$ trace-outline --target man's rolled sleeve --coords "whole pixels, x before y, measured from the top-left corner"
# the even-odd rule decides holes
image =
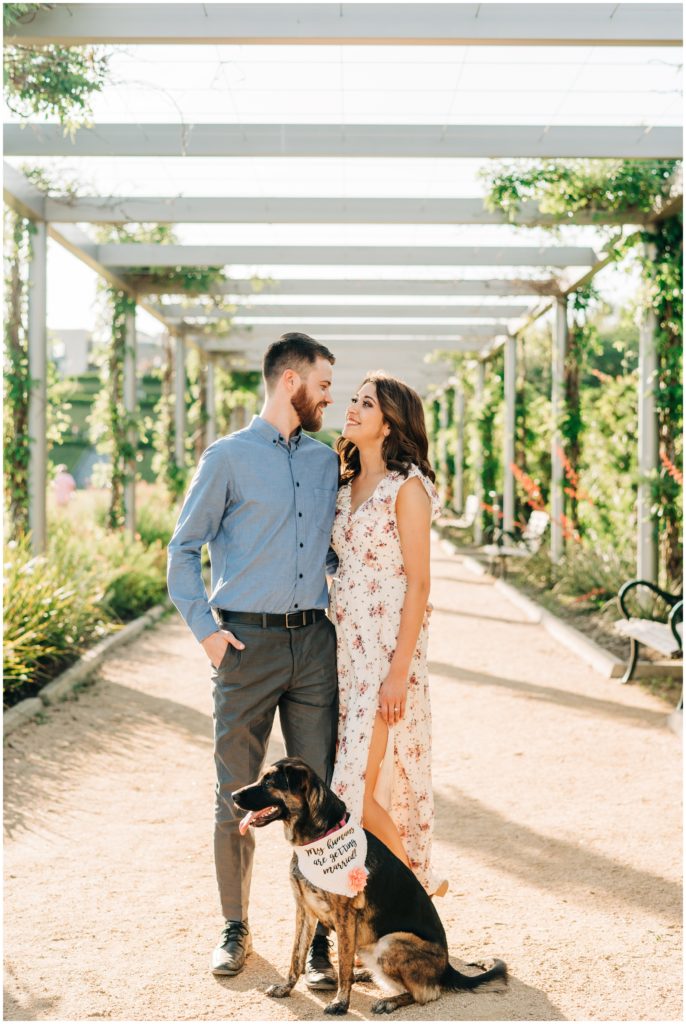
[[[211,609],[202,577],[201,552],[203,545],[214,539],[221,527],[229,498],[229,461],[221,441],[218,441],[204,452],[185,499],[175,530],[168,547],[168,590],[172,601],[199,642],[218,630],[218,626]]]

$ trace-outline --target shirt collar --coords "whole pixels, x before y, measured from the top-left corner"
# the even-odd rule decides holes
[[[250,424],[250,429],[254,430],[270,443],[279,443],[288,446],[289,442],[273,425],[258,415],[254,415]],[[290,444],[297,448],[303,436],[302,428],[300,425],[295,432],[291,435]]]

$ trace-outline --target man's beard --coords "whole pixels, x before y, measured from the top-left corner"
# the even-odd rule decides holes
[[[303,429],[312,432],[317,432],[321,427],[323,420],[323,410],[325,407],[325,403],[319,403],[308,396],[306,385],[303,383],[291,399],[291,403],[299,418]]]

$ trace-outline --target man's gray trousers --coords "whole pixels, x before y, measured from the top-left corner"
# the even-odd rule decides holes
[[[299,756],[328,783],[332,775],[338,714],[335,628],[327,617],[315,623],[297,628],[267,627],[226,622],[224,626],[246,645],[242,652],[229,645],[219,668],[213,672],[215,759],[217,777],[214,844],[215,864],[222,911],[225,919],[247,920],[251,876],[255,842],[252,831],[241,837],[238,830],[240,817],[231,799],[231,792],[256,780],[264,764],[275,712],[278,706],[281,727],[288,756]]]

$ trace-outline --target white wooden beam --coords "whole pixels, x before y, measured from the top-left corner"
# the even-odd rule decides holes
[[[679,158],[682,153],[682,132],[679,126],[520,125],[256,124],[100,124],[65,133],[60,124],[5,124],[3,131],[6,156],[117,157],[312,157],[381,158],[414,157],[458,158],[619,158],[634,159]]]
[[[466,323],[459,325],[447,325],[426,323],[406,324],[393,324],[386,321],[359,323],[354,324],[326,321],[316,324],[305,321],[297,328],[326,343],[326,338],[362,338],[381,341],[413,338],[418,340],[425,339],[436,346],[449,339],[491,338],[508,334],[508,326],[504,323]],[[234,325],[224,334],[213,332],[211,325],[205,332],[197,325],[188,325],[187,333],[200,337],[224,336],[235,342],[252,344],[258,339],[268,344],[277,339],[284,331],[282,325],[254,325]]]
[[[234,245],[153,245],[141,243],[100,244],[96,249],[98,262],[108,267],[123,268],[146,267],[252,265],[260,266],[281,265],[321,266],[326,265],[414,266],[457,266],[546,267],[591,266],[598,260],[592,249],[586,247],[486,246],[463,247],[457,246],[362,246]]]
[[[429,3],[387,4],[361,3],[269,4],[177,3],[165,5],[163,17],[158,4],[111,4],[105,3],[57,4],[5,30],[6,41],[28,44],[58,43],[66,46],[90,44],[244,44],[420,45],[677,46],[681,39],[681,9],[678,3],[595,3]]]
[[[361,305],[307,304],[273,304],[237,305],[228,312],[219,308],[207,307],[200,305],[185,307],[181,304],[174,303],[160,305],[159,310],[169,321],[200,319],[211,321],[230,317],[235,321],[242,317],[258,323],[262,320],[288,319],[359,318],[426,318],[456,321],[467,319],[504,319],[521,317],[529,311],[529,305],[433,305],[429,303],[414,305],[392,305],[370,304]]]
[[[526,226],[551,226],[560,223],[558,218],[542,213],[536,203],[525,203],[511,222],[502,212],[485,210],[482,197],[456,198],[406,198],[236,197],[160,197],[86,196],[77,198],[45,199],[45,218],[55,223],[227,223],[301,223],[390,224],[401,223],[424,224],[461,224],[480,225],[513,223]],[[651,216],[643,211],[623,211],[583,210],[576,212],[570,223],[588,225],[627,223],[640,224],[648,222]]]
[[[438,348],[456,352],[481,352],[489,341],[490,335],[471,334],[467,336],[438,338],[429,335],[381,334],[362,333],[358,334],[319,333],[313,336],[336,353],[351,349],[364,354],[366,363],[373,363],[377,357],[396,359],[399,354],[409,354],[417,362]],[[201,335],[190,331],[186,337],[207,352],[239,354],[250,357],[263,354],[266,349],[279,335],[274,334],[233,333],[229,336],[213,335]]]
[[[392,297],[398,295],[409,297],[429,296],[438,299],[445,297],[504,297],[520,295],[548,296],[559,294],[560,288],[556,279],[503,279],[439,280],[398,278],[386,279],[320,279],[304,278],[276,280],[270,279],[235,279],[211,287],[208,295],[232,297],[240,301],[248,298],[256,304],[262,297],[279,296],[307,297],[320,296],[383,296]],[[139,294],[179,294],[179,286],[162,288],[142,278],[136,285]]]
[[[47,235],[89,267],[110,284],[136,299],[136,290],[110,269],[97,262],[97,247],[75,224],[65,224],[58,230],[54,224],[47,222]],[[21,215],[37,223],[46,222],[46,201],[44,195],[22,174],[9,164],[4,162],[3,168],[4,202]],[[144,300],[138,300],[140,306],[166,326],[166,322],[154,305]]]

